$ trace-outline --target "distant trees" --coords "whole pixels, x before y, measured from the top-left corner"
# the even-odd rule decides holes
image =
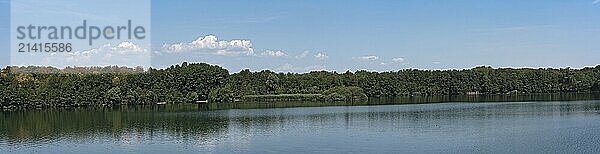
[[[341,86],[337,86],[323,92],[322,95],[324,95],[326,99],[334,101],[364,101],[368,100],[368,96],[364,93],[363,89],[358,87],[353,86],[347,87]]]
[[[355,99],[364,97],[434,95],[489,94],[559,93],[600,91],[600,67],[577,69],[564,68],[558,69],[524,69],[482,67],[460,70],[421,70],[409,69],[386,72],[359,71],[353,72],[347,71],[343,73],[320,71],[305,73],[277,73],[267,70],[256,72],[245,70],[230,75],[227,70],[217,66],[205,64],[192,64],[184,63],[163,69],[125,68],[121,67],[71,68],[61,70],[49,67],[8,67],[0,71],[0,107],[5,108],[64,107],[77,106],[134,104],[154,104],[158,102],[176,103],[193,102],[199,100],[210,100],[214,102],[228,102],[247,96],[254,96],[249,98],[264,98],[260,94],[271,98],[275,95],[288,94],[311,94],[309,95],[285,95],[289,99],[295,99],[307,96],[313,98],[318,94],[339,100]]]
[[[184,63],[182,66],[176,65],[162,70],[151,69],[137,73],[124,71],[128,69],[118,67],[96,68],[92,69],[80,68],[81,72],[71,70],[67,71],[61,70],[50,73],[42,73],[34,67],[22,67],[15,73],[12,68],[4,69],[0,77],[0,106],[5,109],[11,108],[62,107],[105,105],[136,104],[155,104],[159,102],[177,103],[192,102],[198,100],[206,100],[211,89],[218,87],[224,84],[229,75],[228,71],[220,67],[206,64],[190,64]],[[101,70],[108,71],[108,73],[91,72],[88,70]],[[55,70],[45,67],[40,67],[39,70]],[[140,71],[138,68],[131,71]],[[27,68],[27,71],[22,70]]]
[[[276,73],[268,71],[253,72],[246,70],[230,75],[227,82],[229,97],[238,97],[250,95],[297,94],[321,94],[334,87],[358,87],[369,97],[376,97],[415,96],[480,94],[518,94],[541,93],[559,93],[600,91],[600,65],[594,68],[572,69],[568,68],[554,69],[535,69],[525,68],[521,69],[505,68],[477,67],[472,69],[454,70],[422,70],[410,69],[388,72],[377,72],[361,71],[340,73],[323,71],[318,71],[300,74],[296,73]]]

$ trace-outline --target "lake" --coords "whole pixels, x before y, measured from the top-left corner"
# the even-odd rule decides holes
[[[0,119],[0,153],[259,153],[600,153],[600,100],[528,101],[514,101],[508,100],[492,102],[454,102],[450,99],[443,103],[425,104],[377,105],[370,104],[358,106],[329,106],[305,104],[297,103],[292,109],[275,103],[252,105],[172,105],[149,107],[127,107],[104,109],[75,109],[20,111],[4,112]]]

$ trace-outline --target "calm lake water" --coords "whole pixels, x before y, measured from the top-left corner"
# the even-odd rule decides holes
[[[180,105],[171,105],[159,107],[126,107],[111,109],[44,110],[38,111],[4,112],[0,119],[0,153],[600,153],[600,101],[596,100],[571,101],[459,102],[424,104],[307,107],[285,108],[235,109],[230,108],[250,108],[251,105],[233,107],[229,106],[227,110],[212,110],[216,106]],[[261,104],[268,107],[286,107],[270,104]]]

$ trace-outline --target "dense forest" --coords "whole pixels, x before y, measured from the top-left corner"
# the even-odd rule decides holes
[[[210,102],[223,102],[270,99],[302,99],[306,98],[318,100],[337,101],[360,100],[371,97],[454,95],[515,94],[588,92],[600,91],[600,65],[592,68],[575,69],[565,68],[557,69],[501,68],[481,67],[459,70],[424,70],[408,69],[390,72],[348,71],[343,73],[322,71],[317,71],[306,73],[277,73],[266,70],[258,72],[247,70],[231,74],[225,69],[216,65],[184,63],[163,69],[150,69],[114,67],[96,68],[72,68],[60,69],[45,67],[7,67],[0,73],[0,106],[5,109],[22,108],[39,108],[112,105],[133,104],[179,103],[194,102],[202,100],[210,100]]]

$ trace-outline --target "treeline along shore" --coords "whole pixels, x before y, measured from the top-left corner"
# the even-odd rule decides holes
[[[245,70],[231,74],[222,67],[202,63],[192,64],[184,63],[163,69],[149,69],[117,67],[73,68],[58,69],[49,67],[5,67],[0,74],[0,106],[4,109],[46,108],[90,106],[141,105],[149,105],[169,103],[190,103],[207,101],[211,103],[230,102],[286,100],[343,101],[363,101],[371,97],[423,96],[446,95],[526,94],[543,93],[578,93],[595,92],[600,90],[600,66],[579,69],[563,68],[558,69],[550,68],[531,69],[527,68],[502,68],[480,67],[458,70],[425,70],[409,69],[387,72],[355,71],[339,72],[317,71],[306,73],[277,73],[267,70],[256,72]]]

